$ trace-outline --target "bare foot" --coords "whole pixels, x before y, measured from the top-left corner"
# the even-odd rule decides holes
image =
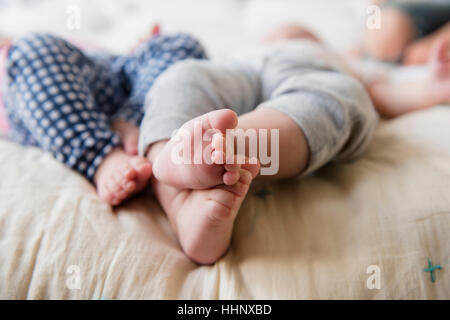
[[[144,158],[136,156],[132,156],[120,149],[114,149],[103,161],[95,174],[94,181],[97,187],[97,191],[100,198],[109,204],[114,205],[118,205],[130,197],[143,189],[147,184],[151,176],[152,171],[151,164]]]
[[[148,156],[153,165],[153,175],[161,182],[180,189],[204,189],[216,186],[222,184],[231,185],[236,183],[239,179],[240,165],[235,161],[231,164],[225,164],[226,144],[224,143],[220,145],[215,142],[225,140],[215,138],[219,137],[223,137],[227,129],[234,129],[237,125],[238,120],[236,114],[232,111],[228,109],[219,110],[211,112],[187,122],[181,127],[177,135],[167,142],[156,144],[150,149]]]
[[[119,120],[114,122],[112,127],[114,131],[118,132],[125,152],[131,155],[137,155],[138,153],[139,128],[128,122]]]
[[[239,209],[248,191],[250,184],[259,172],[259,164],[243,164],[239,176],[239,181],[230,186],[222,184],[209,189],[201,190],[183,190],[162,183],[153,178],[153,189],[155,194],[166,213],[177,235],[182,248],[188,257],[199,264],[210,264],[215,262],[225,254],[230,243],[234,223]]]

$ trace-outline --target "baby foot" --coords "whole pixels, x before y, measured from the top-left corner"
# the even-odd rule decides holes
[[[120,149],[116,149],[109,154],[103,161],[97,171],[94,180],[97,187],[97,191],[100,198],[109,204],[114,205],[118,205],[130,197],[143,189],[147,184],[151,176],[152,171],[151,164],[144,158],[136,156],[132,156]]]
[[[125,152],[131,155],[137,155],[138,153],[139,128],[128,122],[119,120],[114,122],[112,127],[114,131],[118,132]]]
[[[239,176],[239,181],[230,186],[222,185],[203,190],[179,190],[155,180],[153,186],[157,197],[169,217],[184,251],[189,258],[200,264],[210,264],[215,262],[226,253],[229,245],[235,220],[239,209],[249,189],[250,184],[259,172],[259,164],[243,164]]]
[[[211,112],[187,122],[181,127],[178,134],[167,142],[153,160],[153,172],[155,177],[160,181],[166,184],[182,189],[203,189],[222,184],[231,185],[235,183],[239,180],[240,165],[235,161],[226,165],[226,143],[224,143],[224,135],[227,129],[234,129],[237,125],[238,120],[236,114],[232,111],[228,109],[224,109]],[[234,152],[227,153],[234,157]]]

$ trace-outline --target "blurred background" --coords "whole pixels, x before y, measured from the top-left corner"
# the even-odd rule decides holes
[[[146,34],[154,23],[160,23],[163,32],[182,31],[192,33],[203,41],[212,56],[228,55],[239,49],[251,46],[257,42],[268,29],[284,22],[295,22],[303,24],[310,28],[332,47],[339,50],[346,50],[359,39],[368,15],[366,11],[368,2],[364,0],[233,0],[60,0],[0,0],[0,36],[18,36],[30,31],[44,31],[68,37],[84,39],[118,53],[128,50],[136,43],[136,39]]]

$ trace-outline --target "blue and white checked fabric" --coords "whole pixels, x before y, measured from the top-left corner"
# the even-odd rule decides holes
[[[139,126],[143,116],[143,107],[146,95],[159,75],[176,62],[187,59],[206,59],[205,51],[199,43],[188,35],[180,34],[172,36],[156,36],[143,44],[132,54],[124,56],[114,56],[101,53],[87,54],[65,40],[46,34],[31,34],[16,41],[10,49],[7,64],[7,85],[5,95],[5,109],[10,127],[9,134],[12,140],[25,145],[37,146],[52,153],[56,159],[83,175],[92,181],[98,167],[109,152],[120,144],[118,135],[110,129],[112,121],[120,119]]]

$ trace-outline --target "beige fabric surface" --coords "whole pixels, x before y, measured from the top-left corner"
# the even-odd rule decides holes
[[[313,176],[281,182],[254,185],[239,214],[229,253],[214,266],[198,266],[187,259],[181,251],[165,216],[151,195],[143,195],[114,210],[99,200],[93,187],[82,178],[37,149],[25,148],[0,139],[0,298],[56,299],[127,299],[194,298],[321,299],[450,298],[450,108],[440,107],[381,123],[367,154],[355,162],[328,166]],[[378,265],[381,271],[381,289],[369,290],[365,284],[370,275],[365,272],[369,265]],[[78,265],[80,272],[80,289],[70,290],[67,285],[71,275],[66,273],[70,265]],[[431,282],[429,273],[423,272],[429,258],[444,269],[436,271],[436,283]],[[257,196],[262,187],[269,193],[265,199]]]

